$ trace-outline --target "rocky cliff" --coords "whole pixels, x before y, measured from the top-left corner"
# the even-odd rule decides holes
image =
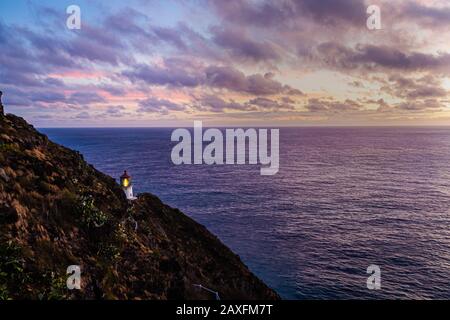
[[[214,299],[214,295],[193,285],[199,284],[217,291],[222,299],[278,299],[278,295],[253,275],[241,261],[238,256],[234,254],[204,227],[177,210],[164,204],[156,197],[150,194],[142,194],[133,202],[127,201],[120,187],[114,179],[100,172],[84,161],[82,155],[52,142],[21,118],[11,115],[0,115],[0,299]],[[81,269],[81,290],[68,290],[66,286],[66,270],[69,265],[79,265]]]

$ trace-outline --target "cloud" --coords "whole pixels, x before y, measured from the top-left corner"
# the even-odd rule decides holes
[[[333,99],[323,99],[313,98],[309,99],[305,107],[309,112],[316,113],[340,113],[356,111],[362,110],[362,105],[354,100],[347,99],[343,102],[337,101]]]
[[[43,91],[41,92],[34,92],[30,94],[29,99],[34,102],[54,103],[59,102],[64,102],[65,100],[65,95],[61,93],[57,92],[47,91]]]
[[[279,82],[273,79],[273,74],[267,72],[265,75],[259,74],[254,74],[247,77],[243,72],[231,67],[221,67],[211,66],[206,69],[206,74],[207,84],[212,87],[223,88],[238,92],[243,92],[256,95],[270,95],[284,93],[296,94],[301,95],[301,91],[294,89],[287,85],[283,85]]]
[[[241,0],[235,1],[209,1],[210,6],[214,9],[215,13],[220,16],[226,21],[229,21],[233,23],[246,24],[251,24],[259,26],[269,26],[269,27],[280,24],[291,17],[295,14],[294,9],[291,4],[284,1],[280,1],[276,2],[272,1],[262,1],[256,2]]]
[[[133,44],[134,48],[145,51],[148,47],[148,43],[159,40],[142,25],[150,26],[150,20],[146,15],[139,11],[128,6],[112,14],[107,15],[103,22],[102,30],[111,30],[115,36],[119,35]]]
[[[107,63],[113,65],[118,65],[120,60],[127,60],[119,53],[121,52],[120,47],[114,48],[104,46],[91,40],[87,37],[82,37],[84,38],[79,38],[73,41],[68,44],[66,49],[68,53],[73,57],[86,59],[93,62],[102,62]]]
[[[142,113],[154,113],[167,114],[171,111],[185,111],[187,106],[180,104],[164,99],[160,99],[152,97],[147,99],[139,101],[139,107],[137,112]]]
[[[24,43],[23,50],[30,50],[36,61],[39,61],[39,68],[41,72],[46,71],[40,68],[49,67],[57,67],[76,68],[80,66],[77,62],[71,55],[71,51],[69,50],[70,42],[64,40],[57,35],[41,34],[26,28],[15,28],[9,36],[13,38],[19,39],[27,44]],[[31,45],[31,50],[26,46]]]
[[[276,61],[281,59],[274,45],[266,41],[258,42],[246,35],[244,30],[234,30],[215,27],[211,29],[214,43],[221,47],[229,50],[234,58],[246,60],[248,59],[256,62],[263,61]]]
[[[406,111],[410,111],[417,112],[426,111],[434,109],[440,109],[445,107],[445,106],[435,99],[428,99],[424,101],[415,102],[409,101],[400,103],[395,106],[396,109]]]
[[[196,107],[200,110],[204,111],[219,112],[223,112],[227,110],[241,110],[239,111],[249,110],[248,106],[244,104],[238,103],[232,100],[231,101],[227,101],[215,95],[206,95],[197,100],[198,104]]]
[[[294,110],[295,108],[293,104],[293,101],[287,102],[286,103],[286,99],[283,99],[281,103],[278,101],[262,97],[258,97],[249,101],[248,104],[257,106],[261,109],[266,110],[264,111],[270,110],[274,111],[289,110]]]
[[[126,90],[124,86],[114,85],[100,85],[99,88],[100,89],[105,91],[113,95],[114,96],[122,96],[126,94]]]
[[[423,5],[423,4],[411,1],[408,1],[401,11],[401,16],[408,19],[414,20],[415,22],[430,28],[441,27],[450,27],[450,6],[440,7],[435,7]]]
[[[117,118],[122,117],[128,114],[126,111],[126,108],[122,105],[118,105],[114,106],[108,106],[106,110],[101,116],[102,118],[106,116],[107,117],[113,117]]]
[[[445,105],[436,99],[426,99],[419,101],[406,101],[398,103],[391,104],[387,103],[384,99],[380,99],[376,101],[368,101],[366,102],[376,104],[379,106],[377,110],[378,113],[406,114],[411,113],[436,112],[446,107]]]
[[[87,112],[83,111],[85,112],[78,113],[75,117],[75,119],[83,120],[90,119],[91,117],[91,115]]]
[[[318,56],[322,62],[329,66],[341,69],[352,69],[361,68],[374,70],[381,68],[388,70],[418,71],[435,70],[445,70],[448,72],[450,64],[450,53],[427,54],[418,52],[403,52],[395,48],[387,46],[363,45],[358,45],[355,49],[333,42],[321,43],[317,48]]]
[[[284,101],[279,102],[275,100],[262,97],[258,97],[253,99],[248,100],[247,102],[241,103],[231,100],[227,101],[215,95],[206,95],[197,100],[198,105],[197,108],[203,111],[219,112],[230,111],[273,111],[294,110],[295,106],[291,103],[288,103]]]
[[[177,66],[167,66],[163,67],[140,64],[133,67],[131,70],[125,71],[122,74],[134,82],[139,81],[143,81],[148,84],[153,85],[166,85],[178,87],[195,87],[199,85],[203,82],[203,75],[196,71],[185,68],[181,68]]]
[[[152,30],[156,37],[164,41],[173,45],[179,49],[185,50],[187,46],[184,41],[182,37],[182,34],[177,30],[173,28],[161,27],[154,27]]]
[[[79,105],[95,103],[101,103],[105,102],[105,99],[95,92],[86,92],[81,91],[71,94],[67,101],[68,104],[72,104]]]
[[[138,65],[132,69],[121,73],[133,82],[142,81],[150,85],[154,85],[180,87],[193,87],[204,86],[214,88],[226,89],[232,91],[258,95],[270,95],[284,93],[295,95],[302,95],[302,92],[287,85],[283,85],[279,82],[273,79],[273,74],[267,72],[265,75],[259,74],[255,74],[247,76],[242,72],[230,66],[210,66],[203,69],[192,69],[189,65],[178,62],[179,63],[162,66]]]
[[[351,23],[360,25],[364,25],[366,14],[365,15],[366,6],[364,0],[291,0],[271,1],[269,0],[257,1],[235,0],[237,1],[210,1],[211,6],[214,8],[215,12],[225,20],[243,25],[253,25],[261,27],[272,27],[283,26],[299,19],[312,19],[321,24],[335,25],[341,23]]]
[[[359,26],[364,26],[366,18],[366,11],[367,7],[364,0],[323,0],[319,1],[313,0],[302,0],[298,1],[293,1],[298,9],[297,12],[303,13],[310,16],[319,23],[323,23],[333,25],[340,23],[352,23]]]
[[[435,98],[444,97],[448,94],[447,90],[443,89],[439,80],[435,76],[429,75],[418,79],[414,78],[409,78],[399,75],[393,75],[388,78],[388,83],[380,89],[384,91],[395,97],[408,99],[409,100],[413,100],[427,98]]]
[[[447,95],[447,91],[441,88],[429,86],[423,86],[415,89],[407,93],[407,98],[412,99],[428,97],[444,97]]]
[[[187,4],[177,7],[177,12],[162,23],[157,11],[143,10],[149,4],[142,1],[105,7],[101,14],[95,10],[84,17],[82,30],[70,31],[63,27],[58,10],[35,4],[34,9],[40,14],[28,21],[0,22],[0,86],[5,93],[4,102],[31,112],[33,116],[51,110],[61,114],[54,118],[62,119],[65,115],[60,110],[70,110],[66,117],[90,107],[88,116],[122,117],[126,115],[137,116],[132,106],[136,101],[138,112],[164,115],[173,112],[210,112],[258,116],[264,113],[295,113],[297,107],[304,106],[308,117],[320,117],[323,113],[331,119],[345,112],[345,118],[378,107],[379,113],[394,112],[402,114],[444,110],[449,94],[444,78],[449,76],[450,54],[446,45],[450,39],[446,28],[450,23],[450,8],[446,1],[398,1],[376,0],[381,7],[383,31],[368,31],[365,25],[367,1],[355,0],[206,1],[201,0],[202,6]],[[148,98],[150,89],[155,96],[168,98]],[[330,85],[336,81],[344,81],[345,85]],[[321,79],[313,83],[308,79]],[[379,84],[380,91],[373,90]],[[370,101],[370,107],[362,101]],[[337,97],[352,97],[347,100]]]
[[[64,83],[62,80],[50,77],[48,77],[44,79],[44,83],[49,86],[54,87],[64,87],[65,84]]]

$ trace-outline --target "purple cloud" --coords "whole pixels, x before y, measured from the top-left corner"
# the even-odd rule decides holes
[[[77,105],[89,104],[94,103],[100,103],[105,102],[105,99],[99,95],[95,92],[87,92],[79,91],[81,92],[76,92],[72,94],[71,95],[67,100],[67,103]]]
[[[267,72],[265,75],[257,74],[247,76],[242,72],[231,67],[219,67],[211,66],[206,69],[206,81],[209,86],[228,89],[232,91],[243,92],[258,95],[265,95],[285,93],[288,92],[292,94],[301,94],[301,92],[279,82],[273,79],[273,74]]]
[[[145,100],[139,101],[139,108],[137,111],[141,113],[155,113],[168,114],[169,111],[182,111],[186,110],[186,106],[176,103],[170,101],[165,99],[160,99],[151,97]]]
[[[177,67],[162,67],[145,65],[141,64],[136,66],[131,70],[123,72],[122,74],[133,82],[138,81],[143,81],[148,84],[153,85],[168,85],[178,87],[195,87],[199,85],[203,82],[202,75],[197,72]]]
[[[151,85],[165,85],[177,87],[193,87],[204,86],[257,95],[267,95],[283,93],[287,93],[295,95],[302,95],[301,91],[295,89],[287,85],[283,85],[279,82],[273,79],[273,74],[267,72],[265,75],[255,74],[247,76],[242,72],[232,67],[220,66],[211,66],[204,69],[193,69],[185,65],[180,60],[175,63],[170,63],[164,67],[144,65],[137,65],[131,70],[123,72],[123,75],[131,80],[132,82],[141,81]]]
[[[362,105],[354,100],[347,99],[343,102],[337,101],[333,99],[321,99],[313,98],[308,100],[308,102],[305,107],[309,112],[316,113],[328,113],[326,114],[349,112],[362,110]]]
[[[206,95],[198,99],[198,109],[210,111],[215,112],[222,112],[226,110],[237,111],[272,111],[295,110],[294,106],[290,103],[283,102],[279,102],[275,100],[262,97],[255,98],[243,103],[240,103],[233,100],[227,101],[215,95]]]
[[[229,49],[233,57],[246,60],[247,59],[255,61],[263,61],[278,60],[281,58],[273,45],[266,41],[258,42],[246,35],[243,30],[238,30],[224,29],[215,27],[211,29],[214,43],[226,49]]]
[[[436,7],[426,6],[422,4],[415,2],[408,1],[401,11],[400,15],[404,18],[409,19],[413,19],[417,23],[419,23],[430,28],[439,27],[448,27],[450,24],[450,7]]]
[[[446,53],[442,53],[435,55],[416,52],[410,52],[406,53],[394,48],[387,46],[363,45],[359,45],[354,49],[342,45],[334,42],[327,42],[319,45],[317,48],[320,60],[330,66],[342,69],[354,69],[360,67],[372,69],[379,67],[387,69],[398,69],[408,71],[428,70],[448,68],[450,65],[450,54]]]

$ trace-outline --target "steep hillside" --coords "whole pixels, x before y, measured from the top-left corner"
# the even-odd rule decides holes
[[[217,291],[222,299],[277,299],[278,295],[253,275],[239,258],[203,227],[179,211],[163,204],[158,198],[150,194],[143,194],[134,202],[127,201],[121,189],[114,179],[98,171],[84,161],[82,155],[52,142],[19,117],[0,114],[0,299],[214,299],[213,295],[204,290],[197,289],[193,284],[200,284]],[[80,265],[82,272],[82,289],[69,291],[66,287],[66,268],[70,265]]]

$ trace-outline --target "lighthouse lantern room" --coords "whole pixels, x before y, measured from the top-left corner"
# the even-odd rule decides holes
[[[136,198],[133,194],[132,178],[128,174],[126,170],[125,170],[123,175],[120,178],[120,184],[122,188],[125,193],[127,199],[130,200],[135,200]]]

